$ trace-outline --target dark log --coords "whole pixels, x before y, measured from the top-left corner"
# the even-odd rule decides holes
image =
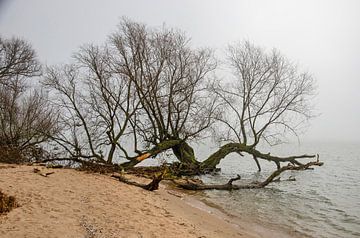
[[[123,176],[119,174],[115,174],[111,175],[111,177],[116,178],[121,182],[131,185],[139,187],[149,191],[153,191],[158,189],[160,181],[164,178],[163,177],[164,173],[161,174],[156,176],[155,175],[152,181],[148,184],[143,184],[133,181],[127,179]]]
[[[272,173],[267,179],[262,182],[253,182],[248,184],[242,185],[233,185],[232,182],[240,179],[239,175],[235,178],[230,179],[228,183],[224,184],[217,185],[217,184],[213,185],[205,184],[197,182],[193,182],[192,180],[172,180],[178,187],[189,190],[209,190],[213,189],[218,190],[228,190],[251,189],[256,189],[263,188],[272,182],[279,181],[275,178],[277,177],[283,172],[289,170],[305,170],[310,168],[310,166],[321,166],[324,164],[318,161],[314,161],[306,164],[300,165],[294,165],[289,163],[287,166],[284,166],[277,170]]]

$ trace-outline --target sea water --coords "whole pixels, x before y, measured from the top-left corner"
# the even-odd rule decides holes
[[[279,230],[296,237],[360,237],[360,143],[325,143],[313,142],[298,144],[288,144],[276,147],[263,147],[262,152],[280,155],[319,154],[324,165],[313,170],[299,171],[288,171],[280,175],[282,180],[287,180],[290,176],[295,177],[296,181],[286,181],[273,183],[262,189],[227,191],[205,191],[206,200],[219,206],[227,213],[246,221]],[[262,172],[257,172],[257,167],[251,156],[242,157],[236,154],[232,154],[222,160],[219,165],[221,172],[217,175],[208,175],[200,177],[207,183],[226,183],[229,178],[236,177],[237,173],[243,178],[235,183],[244,183],[263,180],[276,168],[275,163],[261,160]]]

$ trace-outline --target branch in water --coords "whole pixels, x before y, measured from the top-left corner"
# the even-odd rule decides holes
[[[289,170],[304,170],[311,169],[310,166],[322,166],[324,162],[314,161],[306,164],[300,165],[295,165],[290,163],[286,166],[284,166],[277,170],[272,173],[267,179],[262,182],[253,182],[248,184],[242,185],[233,185],[232,182],[240,179],[239,175],[235,178],[230,179],[227,184],[213,185],[204,184],[197,182],[192,181],[194,180],[172,180],[178,187],[189,190],[212,190],[210,189],[219,190],[228,190],[251,189],[256,189],[263,188],[275,180],[282,172]]]

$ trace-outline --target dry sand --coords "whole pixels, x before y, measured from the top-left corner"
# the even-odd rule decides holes
[[[16,197],[21,206],[0,217],[0,237],[63,237],[107,237],[240,237],[261,237],[247,230],[240,224],[236,224],[227,217],[186,195],[169,189],[162,184],[159,190],[152,192],[147,191],[140,188],[124,184],[106,175],[94,174],[68,169],[48,169],[44,167],[35,167],[44,172],[56,172],[47,177],[43,177],[33,172],[34,166],[18,166],[0,164],[0,188],[3,192]]]

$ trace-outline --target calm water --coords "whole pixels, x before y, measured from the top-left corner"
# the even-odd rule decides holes
[[[280,176],[285,179],[293,175],[297,181],[290,182],[286,181],[272,184],[265,189],[232,191],[205,191],[205,196],[208,201],[217,204],[229,213],[252,222],[282,230],[286,233],[303,237],[360,237],[360,144],[340,143],[313,143],[298,145],[285,145],[280,148],[264,148],[264,152],[271,151],[272,154],[281,155],[312,153],[319,153],[321,161],[325,162],[324,166],[315,168],[315,170],[301,171],[289,171]],[[253,160],[249,157],[240,157],[236,155],[231,155],[222,161],[220,165],[222,172],[216,176],[202,176],[203,180],[209,183],[223,183],[240,173],[243,182],[254,180],[261,180],[276,168],[274,164],[266,161],[261,161],[263,172],[259,173]]]

